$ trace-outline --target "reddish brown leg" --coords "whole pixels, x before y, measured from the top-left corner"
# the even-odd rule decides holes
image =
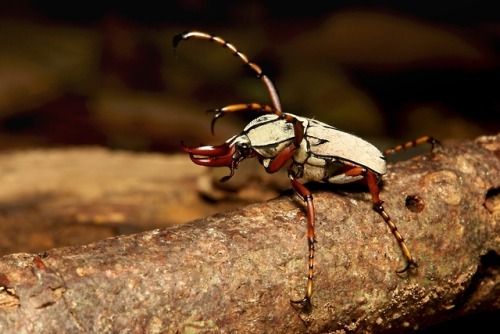
[[[371,194],[373,202],[373,208],[384,220],[389,227],[391,231],[395,237],[400,246],[407,261],[407,265],[402,269],[395,271],[398,273],[403,273],[407,271],[411,266],[417,266],[417,264],[410,252],[406,244],[404,239],[399,232],[396,226],[389,216],[385,210],[383,206],[383,201],[381,201],[379,197],[379,193],[378,180],[376,175],[372,172],[365,169],[361,167],[355,167],[345,172],[346,175],[354,176],[363,175],[365,176],[365,180],[367,184]]]
[[[426,143],[433,145],[431,150],[433,150],[436,145],[440,145],[439,141],[430,136],[424,136],[415,140],[404,143],[393,148],[387,149],[384,153],[385,157],[393,154],[399,151],[401,151]]]
[[[307,283],[306,290],[304,298],[297,300],[291,300],[292,303],[301,305],[305,311],[309,311],[311,308],[311,298],[313,290],[314,259],[315,247],[314,249],[315,239],[314,225],[315,219],[315,214],[313,202],[313,198],[309,190],[303,185],[294,179],[291,179],[292,186],[294,190],[302,200],[306,203],[307,211],[307,227],[308,249],[309,253],[308,258],[308,268]]]

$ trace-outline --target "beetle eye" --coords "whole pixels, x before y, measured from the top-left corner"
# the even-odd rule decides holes
[[[249,157],[252,153],[252,147],[249,143],[245,142],[238,144],[238,150],[241,155],[245,157]]]

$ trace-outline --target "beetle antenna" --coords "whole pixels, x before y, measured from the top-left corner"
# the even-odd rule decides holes
[[[234,55],[241,59],[246,66],[256,73],[257,77],[263,82],[267,89],[271,99],[273,105],[275,109],[281,111],[281,103],[278,92],[274,84],[271,80],[263,71],[260,66],[254,63],[250,62],[247,56],[239,51],[234,45],[215,35],[209,34],[203,32],[195,31],[188,31],[174,36],[172,43],[174,48],[174,53],[177,46],[181,41],[186,40],[192,38],[208,40],[216,43],[232,51]]]

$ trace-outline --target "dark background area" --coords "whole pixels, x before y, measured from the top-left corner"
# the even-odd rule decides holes
[[[382,148],[424,135],[432,135],[442,140],[471,139],[479,135],[497,133],[500,128],[498,88],[500,24],[492,3],[439,4],[384,2],[373,5],[369,2],[311,2],[306,6],[224,1],[146,2],[135,3],[78,1],[65,3],[50,1],[10,1],[0,3],[0,147],[4,149],[47,146],[96,145],[130,150],[177,152],[181,140],[209,143],[224,140],[241,129],[254,115],[239,115],[218,123],[217,139],[210,136],[205,110],[239,102],[270,102],[263,85],[224,49],[201,41],[190,41],[181,44],[175,57],[171,43],[172,36],[185,30],[196,29],[220,35],[233,43],[263,68],[276,83],[281,94],[284,111],[318,119],[372,141]]]
[[[373,5],[367,1],[337,1],[333,4],[317,1],[295,4],[195,0],[178,2],[107,2],[3,1],[0,5],[0,150],[15,150],[31,148],[93,145],[136,151],[179,152],[179,142],[216,144],[239,132],[246,122],[256,115],[245,114],[228,117],[218,123],[215,138],[209,133],[210,118],[204,110],[242,102],[270,102],[263,85],[223,48],[203,41],[181,42],[175,56],[171,45],[172,36],[185,30],[198,29],[219,35],[233,43],[275,81],[281,93],[284,111],[318,119],[366,138],[383,148],[424,135],[431,135],[444,141],[470,139],[483,134],[494,134],[500,131],[499,71],[500,21],[495,2],[438,3],[387,1]],[[431,329],[426,333],[473,329],[477,332],[487,325],[495,326],[495,312],[461,320]]]

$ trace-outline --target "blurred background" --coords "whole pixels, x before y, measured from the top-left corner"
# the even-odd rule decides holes
[[[137,151],[178,152],[181,139],[192,144],[215,144],[237,133],[254,115],[237,115],[218,122],[215,139],[210,133],[208,109],[244,102],[270,102],[263,84],[224,48],[204,41],[182,42],[174,55],[171,40],[174,35],[187,30],[196,29],[219,35],[234,44],[274,80],[281,94],[284,111],[318,119],[367,139],[383,148],[424,135],[432,135],[442,140],[472,139],[481,134],[493,134],[500,131],[499,74],[500,20],[492,2],[455,4],[380,2],[375,6],[368,1],[312,2],[286,5],[261,2],[204,1],[200,0],[161,2],[33,1],[3,1],[0,5],[0,150],[34,147],[93,145]]]

